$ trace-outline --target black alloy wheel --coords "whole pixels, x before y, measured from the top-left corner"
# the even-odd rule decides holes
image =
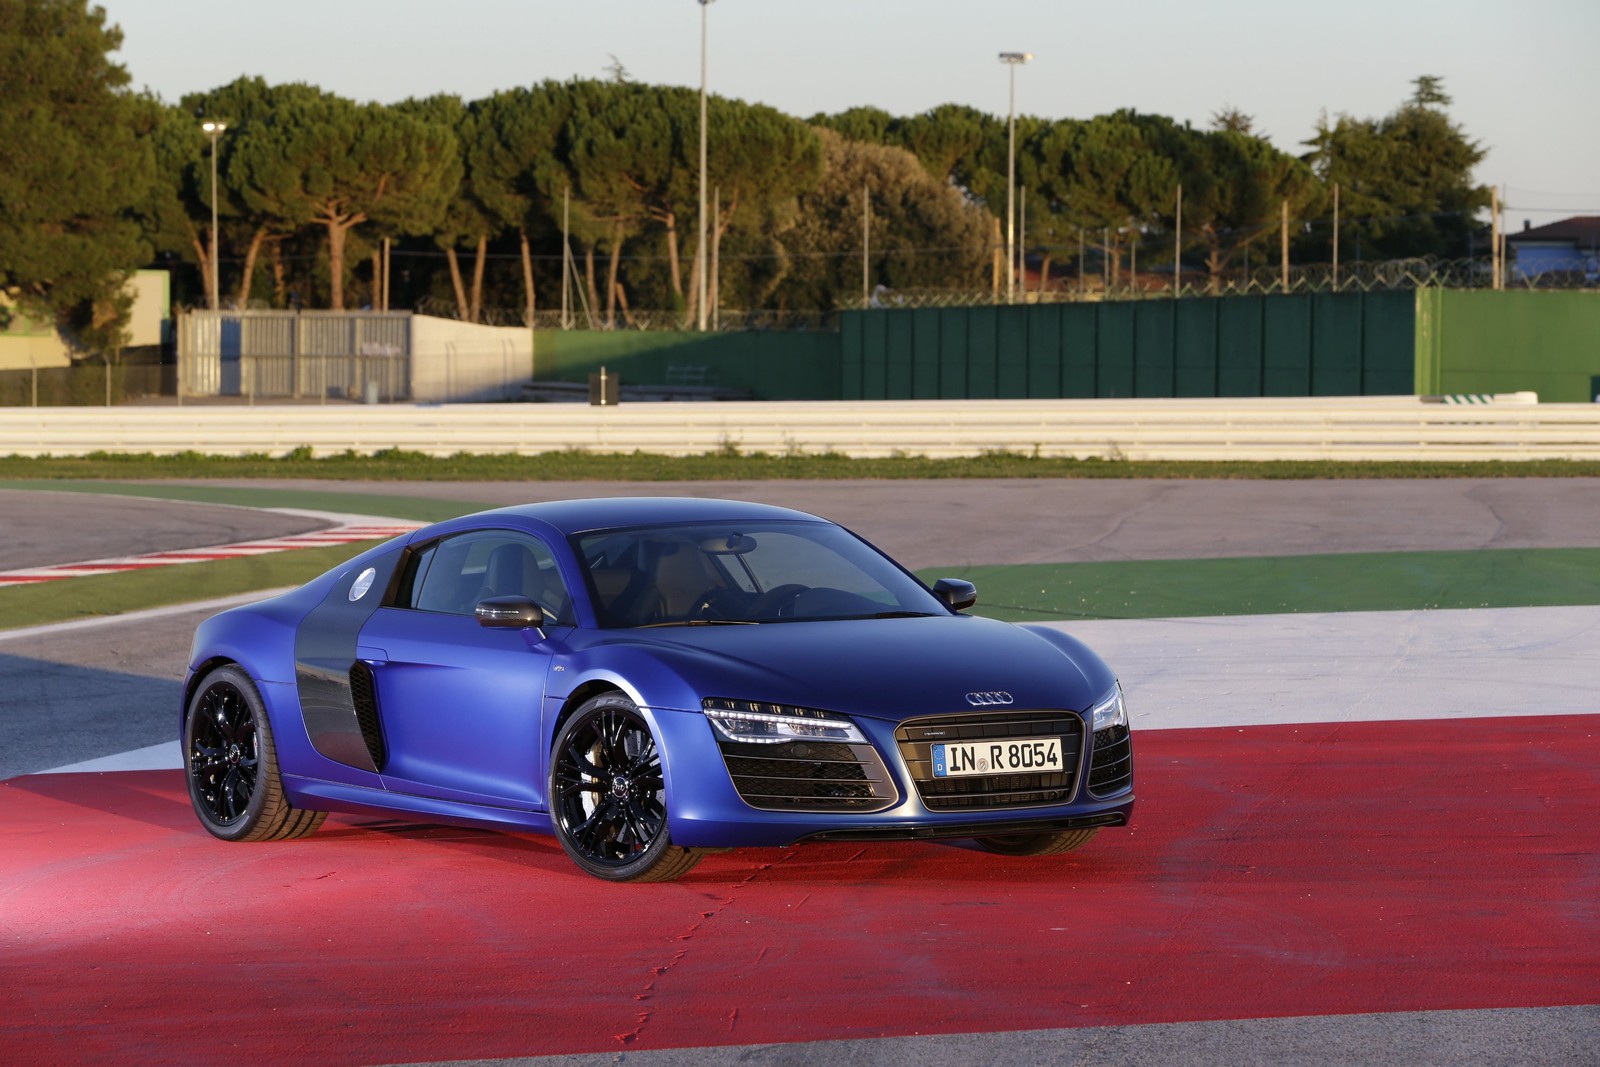
[[[672,845],[668,831],[665,786],[659,749],[645,719],[627,696],[614,692],[600,695],[581,706],[563,725],[555,742],[551,765],[552,816],[556,835],[570,858],[587,873],[609,881],[667,881],[688,871],[702,858],[699,851]]]
[[[188,705],[184,737],[186,774],[192,805],[202,825],[214,836],[231,842],[299,838],[311,833],[325,820],[325,813],[293,808],[285,796],[279,775],[271,729],[260,697],[251,679],[235,666],[222,666],[207,674]]]

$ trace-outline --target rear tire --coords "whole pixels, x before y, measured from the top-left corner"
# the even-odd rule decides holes
[[[1085,845],[1097,835],[1099,828],[1090,828],[1033,834],[1018,834],[975,838],[977,844],[986,851],[1007,856],[1047,856],[1070,852]]]
[[[188,706],[183,742],[187,780],[192,804],[201,824],[214,836],[227,841],[292,840],[313,833],[323,822],[327,813],[295,809],[289,802],[282,787],[270,724],[262,701],[252,680],[241,669],[230,665],[217,668],[206,675]]]
[[[604,880],[644,882],[672,880],[698,864],[702,852],[673,845],[668,830],[664,779],[658,747],[645,719],[627,696],[614,692],[600,695],[581,706],[560,729],[552,751],[550,791],[552,821],[556,835],[566,853],[583,871]]]

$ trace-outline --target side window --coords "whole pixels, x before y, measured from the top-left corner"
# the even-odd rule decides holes
[[[409,606],[417,610],[470,616],[479,601],[494,596],[526,596],[542,607],[561,624],[571,625],[571,604],[551,550],[537,539],[508,531],[477,531],[441,540],[419,551],[412,560]]]

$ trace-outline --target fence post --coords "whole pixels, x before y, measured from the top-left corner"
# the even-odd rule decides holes
[[[1281,267],[1282,289],[1285,294],[1290,293],[1289,266],[1288,206],[1285,198],[1281,203]]]

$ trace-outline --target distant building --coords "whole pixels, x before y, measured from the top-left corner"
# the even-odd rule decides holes
[[[72,349],[52,324],[35,322],[13,310],[10,325],[0,331],[0,370],[20,370],[69,366],[72,361]],[[133,297],[128,333],[127,348],[159,347],[167,341],[171,326],[169,273],[164,270],[137,270],[129,279],[127,289]],[[1,292],[0,303],[11,304]]]
[[[1512,251],[1511,269],[1515,277],[1530,278],[1553,272],[1580,274],[1588,284],[1600,283],[1600,216],[1576,216],[1538,227],[1531,227],[1525,221],[1523,231],[1506,235],[1506,243]]]

